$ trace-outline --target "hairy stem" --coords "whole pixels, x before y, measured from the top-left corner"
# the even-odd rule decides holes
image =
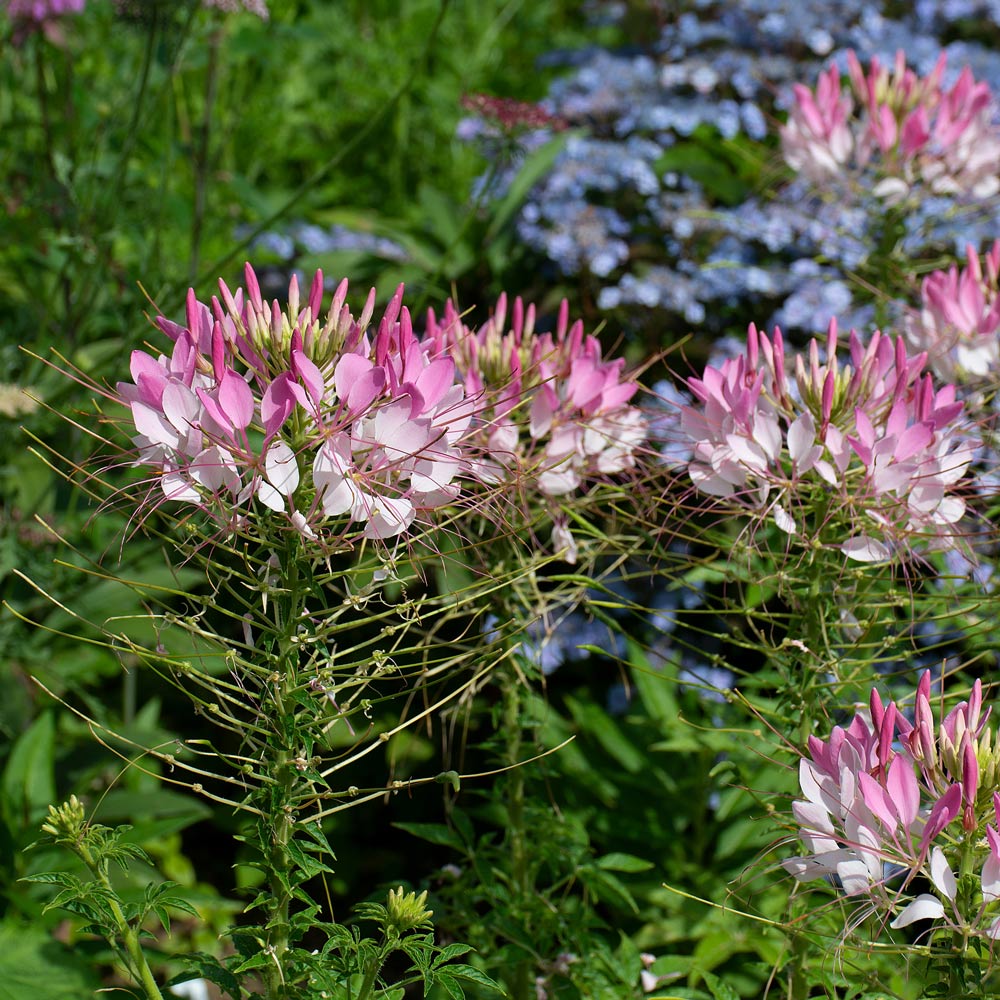
[[[518,909],[527,915],[531,890],[524,811],[525,795],[525,784],[522,766],[521,682],[516,669],[509,665],[502,670],[502,726],[505,742],[505,762],[509,768],[506,787],[507,841],[511,866],[511,885]],[[513,972],[510,993],[512,1000],[531,1000],[531,964],[525,959],[517,963]],[[526,937],[531,929],[525,926]]]
[[[144,991],[147,1000],[164,1000],[141,947],[138,930],[128,922],[118,902],[110,881],[85,844],[77,843],[74,847],[75,851],[106,892],[108,905],[118,929],[124,948],[124,960],[129,972]]]
[[[261,833],[261,848],[271,895],[264,909],[267,915],[265,947],[271,961],[265,971],[265,997],[269,1000],[282,1000],[293,995],[286,968],[290,945],[290,915],[295,867],[290,847],[296,824],[295,810],[298,775],[295,765],[295,712],[294,693],[298,677],[299,660],[298,627],[304,599],[300,591],[299,554],[293,539],[284,554],[282,589],[287,596],[283,602],[282,615],[276,620],[275,651],[270,658],[276,669],[263,688],[271,697],[263,699],[262,713],[272,721],[272,733],[263,746],[268,772],[273,780],[265,801],[265,817],[258,827]]]

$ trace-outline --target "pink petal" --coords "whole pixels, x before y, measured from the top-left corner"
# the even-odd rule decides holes
[[[904,829],[909,829],[918,814],[920,801],[920,791],[910,760],[898,753],[890,765],[886,783],[886,790],[890,800],[894,805]]]
[[[265,438],[269,439],[278,432],[294,408],[296,400],[291,388],[292,377],[290,373],[282,372],[266,389],[261,400],[261,418],[264,425]]]
[[[218,392],[218,402],[223,411],[230,419],[234,427],[243,431],[252,422],[254,411],[254,400],[252,391],[244,379],[232,371],[227,371],[220,382]]]

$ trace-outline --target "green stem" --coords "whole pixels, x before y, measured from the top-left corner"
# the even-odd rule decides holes
[[[289,995],[285,961],[290,947],[290,906],[292,897],[291,880],[294,868],[289,846],[294,835],[296,775],[291,747],[295,734],[289,717],[294,711],[293,697],[298,674],[298,647],[295,640],[303,600],[299,593],[298,556],[293,541],[285,557],[286,577],[282,585],[288,596],[283,619],[277,623],[280,632],[276,639],[278,650],[276,669],[271,688],[273,735],[265,744],[265,752],[268,756],[267,768],[273,780],[267,799],[267,815],[259,827],[262,836],[260,845],[268,875],[270,898],[266,908],[267,918],[265,947],[271,959],[264,973],[267,1000],[279,1000]]]
[[[810,991],[808,979],[806,975],[806,965],[808,958],[808,948],[807,943],[803,935],[793,931],[792,946],[792,957],[789,964],[788,985],[788,1000],[807,1000]]]
[[[200,249],[205,209],[209,154],[212,119],[218,84],[220,47],[223,35],[221,22],[212,33],[208,45],[208,62],[204,110],[194,160],[194,200],[191,239],[190,280],[192,284],[196,281],[200,258]]]
[[[511,884],[517,907],[526,918],[529,911],[529,902],[532,889],[529,874],[528,855],[524,813],[525,784],[522,766],[521,682],[516,670],[509,666],[502,672],[502,724],[505,741],[505,762],[509,768],[506,787],[507,843],[511,866]],[[510,994],[512,1000],[531,1000],[531,968],[527,959],[517,962],[514,970]],[[530,935],[530,928],[526,919],[524,930],[526,936]]]
[[[272,762],[272,773],[279,781],[273,797],[274,812],[267,822],[272,831],[270,846],[265,856],[269,872],[270,900],[267,910],[268,914],[266,947],[272,961],[266,968],[266,997],[270,1000],[277,1000],[285,995],[285,960],[289,947],[290,913],[291,894],[288,887],[291,864],[288,846],[293,834],[294,820],[291,808],[293,781],[288,751],[277,751]]]
[[[143,989],[148,1000],[164,1000],[140,944],[138,929],[131,926],[118,903],[116,895],[107,876],[100,865],[96,863],[88,848],[82,843],[77,843],[73,848],[106,892],[106,899],[123,941],[130,973]]]
[[[372,957],[367,966],[362,984],[358,995],[357,1000],[367,1000],[372,993],[380,970],[386,956],[385,951],[380,951],[378,955]]]

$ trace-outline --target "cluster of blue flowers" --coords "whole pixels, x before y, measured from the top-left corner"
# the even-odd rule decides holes
[[[845,326],[872,322],[871,297],[853,279],[877,242],[885,205],[861,191],[853,203],[818,198],[806,184],[781,177],[774,141],[777,120],[790,108],[793,82],[811,84],[830,59],[845,67],[848,49],[890,64],[900,48],[918,73],[930,72],[944,47],[952,79],[964,64],[995,90],[1000,90],[1000,54],[979,43],[946,40],[959,22],[995,23],[1000,3],[971,0],[922,3],[891,18],[864,0],[749,0],[740,4],[699,0],[663,27],[658,42],[645,52],[553,53],[550,62],[563,61],[569,72],[552,85],[543,108],[579,130],[567,143],[550,174],[535,187],[518,220],[519,237],[563,275],[588,279],[601,310],[618,310],[625,326],[663,328],[664,312],[713,334],[729,329],[747,316],[807,334],[823,331],[834,313]],[[958,251],[995,235],[993,215],[942,196],[928,199],[905,219],[902,248],[910,255]],[[716,172],[737,176],[738,164],[720,166],[710,161],[724,152],[757,159],[756,172],[744,192]]]

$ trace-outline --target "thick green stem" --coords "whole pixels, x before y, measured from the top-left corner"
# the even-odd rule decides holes
[[[274,755],[271,771],[278,783],[272,798],[274,809],[269,821],[272,839],[266,854],[266,862],[269,873],[270,899],[267,909],[268,914],[266,947],[272,961],[265,976],[267,1000],[278,1000],[286,995],[285,959],[289,948],[290,913],[291,893],[290,888],[291,862],[288,846],[293,835],[294,819],[291,800],[294,782],[288,751],[278,750]]]
[[[505,762],[510,769],[507,775],[506,796],[507,826],[507,844],[511,866],[511,886],[519,910],[526,916],[530,911],[530,898],[532,890],[528,862],[528,855],[524,813],[525,785],[522,767],[521,682],[515,669],[508,667],[502,674],[503,715],[502,725],[505,741]],[[531,1000],[531,964],[525,959],[517,963],[513,972],[510,993],[512,1000]],[[530,934],[530,927],[524,926],[526,936]]]
[[[120,933],[130,974],[134,977],[145,993],[147,1000],[164,1000],[141,947],[138,928],[132,927],[124,915],[107,875],[95,861],[88,848],[79,842],[75,847],[76,852],[87,867],[106,891],[108,905]]]
[[[261,828],[262,838],[261,846],[268,875],[270,898],[266,907],[267,919],[265,944],[270,960],[264,976],[267,1000],[281,1000],[289,995],[286,971],[287,955],[290,945],[290,909],[292,894],[293,863],[289,846],[294,835],[296,778],[290,717],[294,710],[293,696],[298,674],[297,628],[302,604],[299,588],[297,553],[289,550],[285,555],[286,578],[283,582],[285,593],[289,594],[279,626],[276,670],[270,681],[271,704],[265,708],[273,719],[273,736],[266,742],[267,768],[274,782],[268,794],[268,814]]]
[[[792,940],[792,956],[788,969],[788,1000],[807,1000],[810,992],[809,982],[806,972],[809,948],[803,935],[795,933]]]
[[[371,995],[376,983],[379,971],[383,964],[386,957],[386,952],[380,950],[379,954],[371,958],[365,970],[364,978],[358,996],[355,1000],[367,1000]]]

